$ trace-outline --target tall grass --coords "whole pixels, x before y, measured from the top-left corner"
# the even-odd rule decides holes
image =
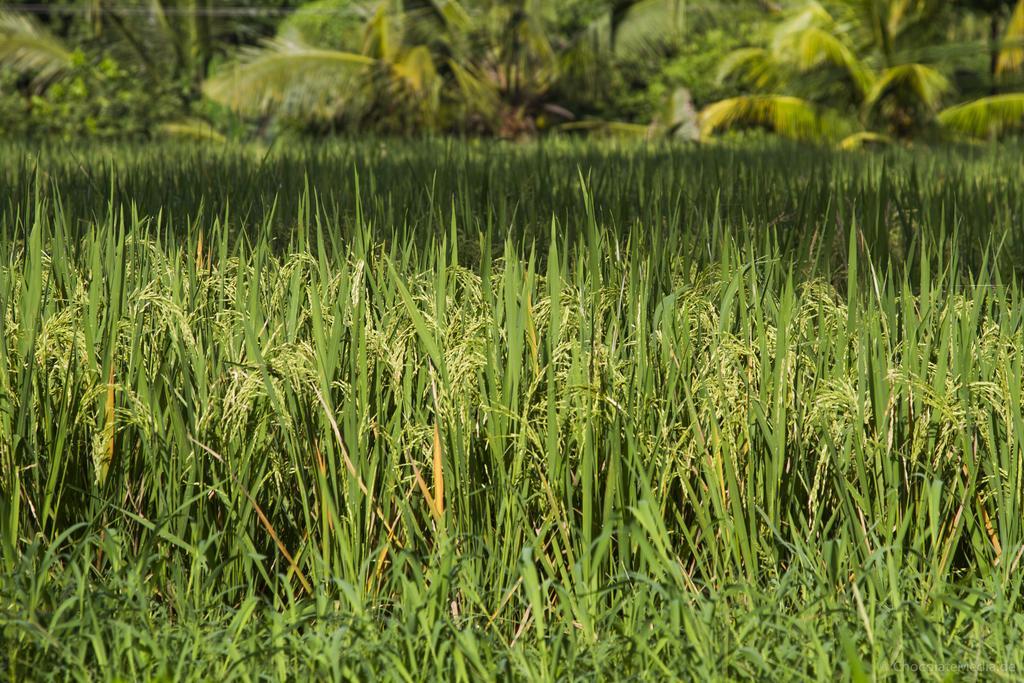
[[[1021,584],[1024,307],[1016,268],[1024,196],[1009,152],[900,153],[887,157],[819,156],[798,149],[667,151],[568,146],[524,149],[424,142],[398,149],[367,146],[250,157],[243,153],[120,150],[107,166],[96,151],[9,152],[3,164],[11,192],[0,207],[0,630],[10,678],[133,679],[562,679],[602,677],[759,679],[1018,678],[1024,670]]]

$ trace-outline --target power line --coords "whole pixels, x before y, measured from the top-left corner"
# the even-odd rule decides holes
[[[89,7],[80,5],[62,4],[21,3],[4,5],[0,10],[34,14],[61,14],[65,15],[86,14],[152,15],[156,13],[151,7],[124,4]],[[166,15],[177,15],[223,17],[247,17],[286,16],[294,13],[296,8],[249,7],[239,6],[207,7],[190,7],[161,7],[160,12]],[[346,9],[312,8],[303,8],[304,13],[312,14],[333,15],[347,13]]]
[[[299,8],[251,7],[243,6],[203,7],[189,8],[172,6],[159,8],[164,15],[177,15],[223,17],[271,17],[288,16],[300,10],[305,14],[324,15],[338,15],[351,13],[352,9],[340,8],[316,8],[307,6]],[[78,4],[47,4],[46,3],[9,3],[0,5],[0,12],[18,12],[32,14],[61,14],[66,15],[87,14],[91,15],[104,14],[139,15],[149,16],[155,13],[153,9],[144,5],[102,3],[91,7]],[[707,0],[685,5],[691,10],[725,10],[733,7],[730,3],[719,0]],[[759,0],[765,7],[774,7],[774,0]]]

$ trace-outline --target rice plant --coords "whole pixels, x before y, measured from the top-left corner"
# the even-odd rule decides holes
[[[0,163],[7,194],[0,198],[0,661],[9,677],[84,680],[254,680],[897,679],[1018,679],[1024,673],[1021,562],[1024,546],[1023,307],[1018,268],[1023,206],[1016,150],[898,151],[878,158],[789,148],[628,148],[571,144],[525,147],[425,141],[394,147],[378,142],[300,151],[7,148]]]

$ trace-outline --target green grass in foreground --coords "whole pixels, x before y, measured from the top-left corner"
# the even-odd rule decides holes
[[[394,148],[367,145],[251,158],[246,153],[149,150],[35,152],[8,148],[0,166],[0,309],[0,668],[10,680],[515,679],[1020,679],[1024,674],[1021,554],[1024,547],[1024,301],[1018,284],[1024,200],[1016,151],[843,156],[782,148],[756,151],[418,144]]]

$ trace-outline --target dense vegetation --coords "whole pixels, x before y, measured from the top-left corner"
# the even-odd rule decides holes
[[[105,0],[51,0],[0,11],[0,132],[24,137],[101,138],[188,136],[214,141],[366,132],[393,135],[432,133],[522,139],[551,134],[601,134],[656,139],[702,139],[757,127],[788,137],[853,147],[897,142],[987,139],[1019,133],[1024,113],[1024,0],[607,0],[268,0],[243,0],[220,6],[205,0],[153,0],[111,3]]]
[[[1024,664],[1021,605],[1024,302],[1019,284],[1024,206],[1017,148],[864,155],[792,148],[622,148],[549,142],[535,146],[428,142],[278,150],[164,148],[4,150],[0,167],[0,370],[0,666],[10,679],[135,680],[606,678],[907,680],[1018,677]]]

